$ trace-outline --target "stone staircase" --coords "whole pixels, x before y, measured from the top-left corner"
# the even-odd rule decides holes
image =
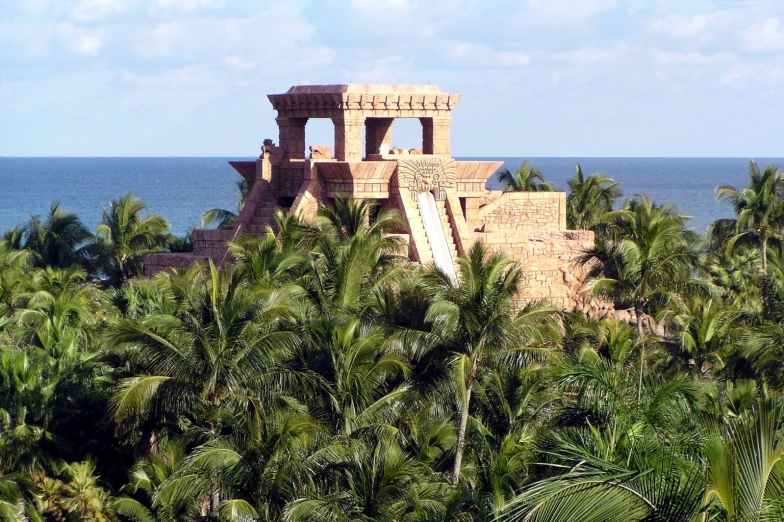
[[[275,230],[274,212],[280,208],[277,204],[276,200],[269,198],[264,198],[256,207],[244,232],[256,235],[265,234],[266,226],[271,225]],[[285,211],[289,209],[280,209]]]

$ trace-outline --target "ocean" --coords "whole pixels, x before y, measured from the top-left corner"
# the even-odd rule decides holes
[[[236,210],[237,198],[234,182],[240,178],[227,162],[232,160],[250,159],[238,157],[228,158],[200,157],[178,158],[157,157],[145,158],[22,158],[0,157],[0,232],[24,222],[32,215],[45,215],[53,201],[60,201],[63,207],[77,213],[90,229],[94,229],[101,219],[102,209],[112,200],[131,190],[145,201],[150,212],[161,214],[171,222],[173,234],[183,235],[189,228],[199,226],[201,213],[214,207]],[[575,163],[579,162],[585,174],[601,171],[621,182],[624,195],[646,194],[658,203],[672,203],[692,217],[688,225],[700,233],[715,219],[733,216],[728,204],[715,201],[714,192],[718,185],[746,186],[748,178],[748,158],[480,158],[474,157],[457,159],[495,159],[505,161],[505,166],[513,170],[522,162],[530,161],[561,190],[567,190],[566,180],[574,174]],[[761,168],[769,164],[784,165],[784,158],[756,158]],[[494,176],[488,182],[488,188],[500,188]]]

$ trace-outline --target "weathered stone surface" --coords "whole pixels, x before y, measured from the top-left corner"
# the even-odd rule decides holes
[[[323,145],[312,145],[309,147],[310,155],[310,159],[332,159],[332,150],[329,146]]]
[[[430,191],[436,196],[436,208],[452,256],[463,255],[477,238],[508,255],[522,266],[525,282],[518,298],[519,304],[541,299],[566,310],[577,310],[596,317],[613,313],[611,304],[586,295],[582,286],[588,269],[576,264],[577,255],[593,246],[593,232],[566,230],[566,194],[487,191],[485,183],[502,163],[497,161],[456,161],[451,158],[450,139],[451,111],[461,96],[444,93],[434,86],[348,85],[293,86],[287,93],[268,96],[278,114],[279,146],[265,139],[261,157],[255,162],[233,162],[234,167],[253,183],[247,202],[234,227],[227,230],[194,230],[194,254],[158,254],[146,257],[146,275],[151,275],[167,267],[177,267],[210,258],[220,265],[228,260],[227,243],[244,234],[260,234],[275,226],[274,213],[278,210],[299,214],[306,219],[314,219],[320,203],[327,203],[337,195],[378,200],[382,209],[395,209],[402,215],[405,224],[395,235],[404,246],[411,260],[427,265],[433,262],[433,255],[415,197],[417,192]],[[396,117],[418,118],[422,126],[422,146],[410,149],[392,148],[392,126]],[[311,145],[309,159],[305,159],[306,122],[313,118],[328,118],[334,123],[334,160],[329,145]]]

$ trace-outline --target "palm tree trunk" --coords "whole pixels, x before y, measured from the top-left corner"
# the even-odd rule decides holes
[[[458,485],[465,443],[465,436],[471,396],[478,369],[479,360],[478,357],[474,360],[471,372],[469,375],[466,390],[466,394],[461,413],[460,421],[457,440],[455,460],[453,469],[452,484],[454,486]]]
[[[217,517],[219,512],[220,500],[220,491],[217,484],[211,495],[210,502],[210,515]]]
[[[644,333],[642,323],[642,310],[640,306],[635,306],[637,333],[637,342],[640,347],[640,366],[638,390],[638,403],[641,399],[641,396],[643,380],[644,367],[645,361],[644,362],[645,353],[643,339]]]
[[[767,238],[765,237],[761,239],[761,259],[762,269],[763,275],[767,275]]]

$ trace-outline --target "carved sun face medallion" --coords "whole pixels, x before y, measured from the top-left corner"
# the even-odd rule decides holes
[[[419,192],[433,192],[438,200],[446,200],[446,189],[455,187],[455,160],[440,158],[419,158],[415,159],[404,159],[398,160],[398,185],[406,188],[414,193]]]

